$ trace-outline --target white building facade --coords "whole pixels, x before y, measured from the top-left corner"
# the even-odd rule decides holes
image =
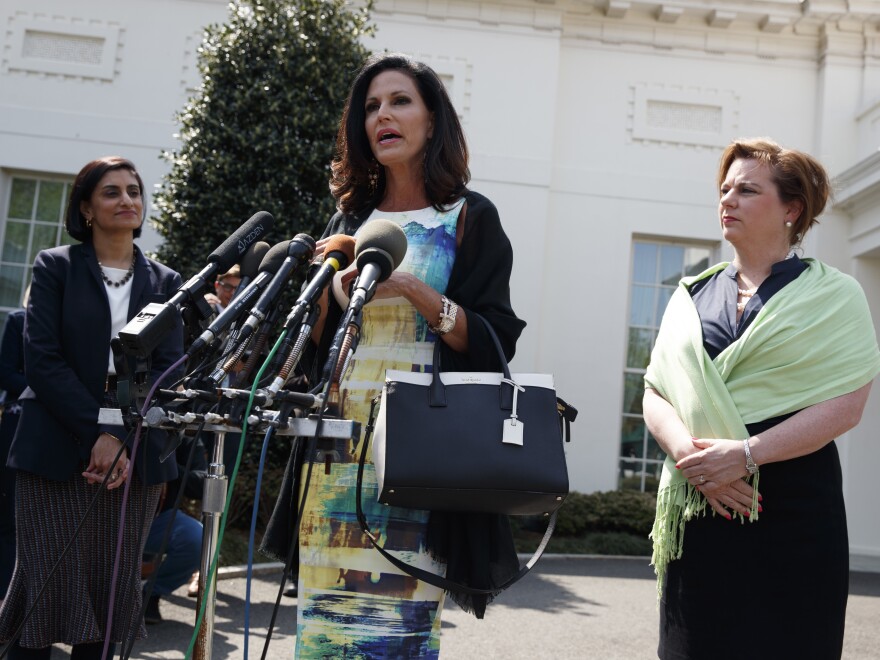
[[[495,201],[514,247],[513,301],[517,313],[528,321],[513,365],[516,371],[553,371],[560,395],[581,411],[568,452],[572,488],[585,492],[623,488],[654,488],[660,451],[640,420],[641,375],[666,299],[680,276],[731,255],[720,239],[714,181],[721,148],[737,136],[766,136],[819,157],[837,180],[836,200],[805,241],[804,252],[855,276],[863,285],[877,323],[880,317],[880,4],[875,0],[684,0],[665,3],[617,0],[377,0],[373,16],[379,31],[367,47],[405,52],[432,65],[445,80],[464,124],[472,154],[473,187]],[[0,314],[17,307],[36,250],[65,239],[59,223],[68,183],[84,162],[112,152],[133,159],[150,189],[168,170],[159,153],[176,146],[174,115],[197,90],[196,52],[204,25],[226,19],[226,0],[0,0]],[[853,566],[880,569],[880,528],[874,508],[880,497],[879,388],[874,389],[860,427],[838,440],[844,467]],[[149,250],[160,239],[147,228],[140,243]]]

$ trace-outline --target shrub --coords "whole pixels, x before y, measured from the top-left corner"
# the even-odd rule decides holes
[[[605,532],[615,532],[644,537],[651,531],[655,513],[656,499],[653,494],[629,490],[586,493],[570,492],[558,514],[556,530],[555,534],[559,536],[578,537],[588,533]],[[547,519],[536,517],[520,520],[520,526],[533,530],[543,529]]]
[[[327,186],[337,127],[351,81],[368,54],[360,39],[374,29],[368,24],[371,1],[356,7],[346,0],[255,0],[231,3],[227,23],[207,27],[199,53],[199,67],[203,80],[196,96],[178,113],[180,148],[162,155],[172,166],[153,202],[159,214],[153,220],[164,240],[157,257],[187,276],[201,269],[207,255],[257,210],[270,211],[277,222],[267,240],[272,243],[302,232],[319,237],[335,207]]]

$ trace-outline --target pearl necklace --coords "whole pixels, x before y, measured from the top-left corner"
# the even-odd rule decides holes
[[[738,288],[738,295],[743,297],[744,299],[742,302],[737,302],[736,306],[738,311],[743,311],[749,300],[753,297],[757,290],[757,287],[750,289],[744,289]]]
[[[124,286],[133,276],[136,260],[136,252],[133,252],[132,262],[126,273],[120,281],[114,281],[109,278],[104,271],[104,267],[99,260],[98,262],[102,279],[106,285],[118,288]]]

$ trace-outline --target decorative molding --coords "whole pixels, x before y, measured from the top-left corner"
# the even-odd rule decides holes
[[[619,19],[625,18],[631,7],[631,3],[623,0],[608,0],[605,12],[606,16],[610,18]]]
[[[564,9],[558,5],[568,0],[521,0],[514,2],[470,0],[376,0],[373,11],[373,15],[392,17],[398,20],[405,16],[423,18],[433,21],[470,21],[486,25],[512,27],[525,27],[540,30],[561,30]],[[579,14],[590,13],[593,9],[580,5],[577,10]]]
[[[720,28],[728,28],[736,18],[737,14],[734,12],[728,11],[714,10],[710,12],[707,18],[707,22],[711,27]]]
[[[870,208],[875,208],[880,199],[880,151],[875,153],[842,172],[834,180],[835,194],[834,207],[850,214],[855,214]]]
[[[633,141],[652,142],[714,148],[726,145],[732,135],[736,132],[738,116],[738,97],[732,92],[692,88],[686,89],[656,85],[638,84],[633,87],[632,120],[631,132]]]
[[[117,53],[120,43],[121,28],[117,25],[55,20],[39,17],[30,17],[19,14],[11,18],[7,30],[9,38],[5,60],[6,68],[11,71],[78,77],[86,79],[113,80],[115,74]]]
[[[678,22],[684,13],[684,9],[680,7],[674,7],[666,5],[662,5],[657,11],[656,16],[657,20],[661,23],[666,23],[670,24]]]
[[[761,19],[759,24],[762,31],[773,34],[777,34],[787,27],[791,24],[791,20],[785,17],[780,16],[768,15]]]

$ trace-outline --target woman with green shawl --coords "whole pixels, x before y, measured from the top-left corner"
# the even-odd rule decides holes
[[[794,250],[825,207],[831,186],[824,168],[808,154],[783,148],[767,139],[732,142],[723,153],[719,170],[719,218],[724,239],[734,247],[734,259],[682,280],[667,307],[645,379],[644,415],[647,427],[666,452],[652,537],[661,603],[659,658],[667,659],[840,658],[848,589],[848,544],[840,462],[834,439],[859,423],[874,378],[880,370],[880,354],[865,296],[856,280],[814,259],[799,259]]]

